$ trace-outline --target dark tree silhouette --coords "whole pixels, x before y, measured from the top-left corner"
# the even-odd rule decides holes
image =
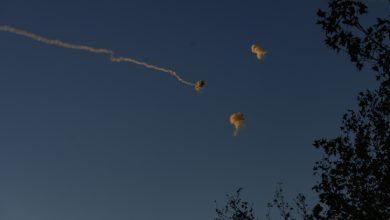
[[[316,219],[390,219],[390,92],[386,87],[382,87],[374,92],[367,91],[360,94],[358,98],[359,102],[359,111],[351,111],[344,115],[342,127],[341,126],[342,135],[336,138],[328,140],[324,139],[315,141],[315,146],[324,150],[325,154],[322,160],[318,161],[314,169],[315,174],[319,176],[321,180],[313,187],[320,197],[320,203],[315,206],[313,214]]]
[[[305,196],[299,194],[296,198],[292,206],[285,200],[281,183],[279,183],[274,195],[274,199],[269,203],[267,204],[268,210],[266,217],[267,220],[271,220],[270,210],[274,208],[278,211],[281,217],[285,220],[294,220],[298,219],[291,213],[296,213],[299,218],[303,220],[313,220],[309,210],[308,210]],[[254,210],[252,205],[249,205],[249,203],[241,198],[241,192],[242,188],[239,188],[234,196],[228,194],[227,196],[228,200],[224,208],[219,209],[217,206],[216,210],[217,218],[214,220],[259,220],[254,215]]]
[[[317,14],[319,18],[317,22],[326,33],[325,43],[337,52],[344,51],[348,54],[351,60],[360,71],[367,63],[377,73],[376,75],[377,79],[388,84],[390,76],[390,49],[389,45],[390,35],[390,21],[386,18],[377,18],[375,24],[365,27],[361,22],[363,15],[368,12],[368,8],[362,1],[356,0],[328,0],[328,12],[318,10]]]
[[[356,111],[350,110],[343,117],[341,136],[331,139],[323,139],[315,141],[314,146],[324,150],[325,154],[322,160],[318,161],[314,168],[314,174],[320,177],[320,181],[314,186],[314,190],[318,193],[320,201],[313,209],[313,217],[317,219],[390,219],[390,87],[389,83],[390,69],[390,52],[388,43],[390,38],[390,21],[383,18],[377,18],[376,24],[365,28],[360,21],[363,14],[367,13],[367,6],[360,1],[342,0],[329,0],[329,12],[318,10],[319,22],[326,34],[325,43],[338,52],[341,50],[346,52],[359,70],[368,64],[376,73],[376,77],[380,84],[378,90],[361,92],[358,97],[359,109]]]
[[[364,16],[368,11],[368,7],[360,0],[328,0],[328,7],[326,11],[321,10],[317,12],[318,18],[317,22],[325,32],[325,44],[337,52],[345,52],[350,58],[352,63],[360,70],[366,66],[373,70],[379,85],[376,90],[361,92],[358,96],[358,110],[349,110],[343,117],[340,136],[330,139],[321,139],[314,142],[314,146],[324,152],[323,158],[317,161],[313,169],[314,174],[320,178],[313,188],[319,198],[319,202],[313,206],[312,211],[307,211],[304,197],[300,194],[297,198],[297,209],[293,209],[285,202],[281,188],[276,191],[274,201],[269,204],[268,208],[277,208],[283,219],[296,219],[291,213],[299,212],[301,219],[309,220],[314,219],[390,219],[390,44],[390,16],[376,19],[375,23],[370,26],[364,26],[362,20]],[[234,214],[243,212],[230,206],[231,218],[220,218],[216,220],[230,219],[231,220],[254,219],[251,208],[250,218],[239,218]],[[228,203],[236,204],[243,201],[238,197],[231,197]],[[225,213],[217,210],[218,214]]]
[[[278,210],[280,215],[282,219],[287,220],[295,220],[299,218],[299,219],[306,220],[311,220],[312,218],[311,214],[309,213],[308,206],[306,202],[306,197],[299,193],[294,202],[294,206],[291,205],[285,200],[281,183],[279,183],[277,188],[275,192],[273,201],[270,203],[268,203],[268,212],[266,215],[267,219],[270,220],[271,218],[270,213],[270,209],[275,208]],[[297,213],[298,217],[295,217],[293,213]]]
[[[219,209],[218,207],[216,208],[217,218],[214,219],[217,220],[256,220],[253,213],[253,208],[248,202],[243,200],[240,196],[240,195],[242,188],[240,188],[236,191],[236,195],[227,195],[228,200],[227,203],[224,208]]]

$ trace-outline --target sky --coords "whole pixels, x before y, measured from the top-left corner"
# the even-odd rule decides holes
[[[50,46],[12,34],[0,31],[0,220],[153,220],[188,220],[211,219],[215,217],[215,199],[221,208],[226,200],[225,195],[243,187],[243,197],[253,203],[257,215],[263,217],[266,211],[266,203],[271,201],[278,182],[282,182],[287,198],[292,198],[298,193],[305,193],[311,202],[317,200],[311,189],[317,179],[312,174],[313,163],[321,158],[322,152],[312,146],[313,141],[320,138],[330,138],[339,135],[342,115],[349,109],[356,108],[356,93],[376,86],[373,75],[368,71],[358,72],[345,55],[338,55],[324,45],[324,34],[319,26],[315,24],[317,9],[326,7],[326,1],[262,1],[258,0],[236,1],[179,1],[125,0],[99,1],[73,0],[62,1],[0,0],[0,25],[9,25],[41,35],[71,43],[113,49],[117,55],[130,57],[162,67],[174,69],[183,79],[193,82],[203,80],[207,83],[202,93],[197,93],[192,87],[182,84],[170,75],[130,63],[112,63],[108,56]],[[237,137],[233,137],[233,127],[229,122],[229,115],[237,111],[245,113],[246,125]],[[266,49],[268,55],[259,62],[249,48],[255,43]],[[382,8],[383,1],[371,1],[375,8]]]

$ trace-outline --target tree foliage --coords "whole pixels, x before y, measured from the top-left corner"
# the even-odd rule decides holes
[[[390,219],[390,88],[389,84],[390,68],[390,52],[388,43],[390,38],[390,20],[383,18],[377,18],[376,23],[368,27],[362,25],[361,18],[368,10],[366,5],[362,1],[342,0],[329,0],[329,12],[318,10],[319,22],[326,34],[325,43],[338,52],[342,50],[346,52],[360,71],[368,63],[376,73],[376,77],[379,82],[379,88],[373,91],[361,92],[358,97],[359,110],[350,110],[343,117],[340,136],[332,139],[323,139],[315,141],[314,146],[323,150],[325,154],[323,158],[317,162],[314,168],[314,174],[319,176],[320,180],[313,188],[318,194],[320,201],[313,209],[313,216],[317,219]]]
[[[389,45],[390,35],[390,22],[387,17],[383,18],[376,18],[376,23],[370,26],[364,26],[362,23],[363,15],[368,12],[368,8],[362,1],[356,0],[328,0],[328,7],[329,11],[318,10],[317,14],[319,18],[317,22],[325,32],[325,43],[330,47],[338,52],[341,50],[346,52],[352,61],[360,71],[367,63],[376,73],[377,79],[383,82],[389,82],[390,74],[390,49]]]
[[[272,219],[271,218],[270,213],[270,209],[275,208],[277,209],[281,218],[285,220],[295,220],[299,219],[306,220],[311,220],[312,218],[306,202],[306,197],[300,193],[293,202],[294,206],[290,205],[285,199],[281,183],[279,183],[277,188],[275,192],[273,201],[270,203],[268,203],[268,212],[266,216],[268,220]],[[293,213],[297,214],[297,218],[294,214]]]
[[[271,220],[271,209],[276,209],[281,217],[285,220],[295,220],[299,219],[306,220],[313,220],[307,205],[305,196],[299,194],[293,202],[293,205],[289,204],[285,199],[281,183],[279,183],[274,195],[274,199],[267,204],[268,210],[266,216],[265,216],[267,220]],[[227,196],[228,200],[224,208],[219,209],[218,207],[216,208],[217,218],[214,220],[259,220],[254,215],[254,210],[252,205],[249,205],[249,203],[241,198],[241,192],[242,188],[239,188],[234,196],[228,194]],[[297,216],[297,217],[293,214],[294,212]]]
[[[253,213],[253,207],[248,202],[243,200],[240,196],[240,195],[242,188],[240,188],[236,191],[236,195],[226,195],[228,199],[228,200],[224,208],[219,209],[218,207],[216,208],[217,218],[214,219],[217,220],[256,220]]]
[[[340,136],[329,140],[325,139],[317,140],[314,145],[318,148],[324,149],[325,155],[323,159],[317,162],[314,168],[315,174],[319,176],[320,180],[314,188],[318,194],[320,199],[320,203],[316,205],[313,211],[313,215],[318,219],[390,219],[390,113],[390,92],[386,87],[382,87],[378,90],[373,92],[368,91],[362,92],[359,96],[359,111],[350,111],[344,115]]]

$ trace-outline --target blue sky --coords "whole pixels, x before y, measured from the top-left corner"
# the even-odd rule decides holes
[[[206,88],[200,94],[166,74],[129,63],[111,63],[107,56],[49,46],[12,34],[0,32],[0,218],[6,220],[119,220],[184,219],[188,220],[213,219],[215,206],[214,199],[222,206],[227,193],[232,193],[239,187],[244,187],[243,196],[253,202],[257,213],[263,216],[278,182],[283,182],[287,198],[301,192],[307,194],[310,200],[316,199],[310,190],[315,181],[311,169],[315,160],[321,158],[321,153],[312,147],[313,139],[337,136],[342,115],[347,109],[356,107],[356,96],[359,91],[375,86],[374,77],[367,71],[357,72],[346,56],[336,54],[323,44],[324,34],[316,23],[316,10],[327,5],[325,1],[189,1],[85,1],[81,0],[53,1],[1,0],[0,5],[0,22],[52,38],[72,43],[113,49],[118,55],[132,57],[155,65],[174,69],[183,78],[190,81],[205,80]],[[230,113],[242,111],[248,120],[245,128],[238,137],[233,137],[233,129],[228,120]],[[258,61],[249,48],[254,43],[261,45],[268,53],[264,60]],[[373,1],[374,6],[380,8],[381,1]]]

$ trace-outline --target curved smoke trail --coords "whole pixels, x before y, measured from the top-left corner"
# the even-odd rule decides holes
[[[109,49],[103,48],[96,48],[85,45],[80,45],[67,43],[60,40],[52,39],[47,38],[27,31],[21,30],[10,26],[4,25],[0,25],[0,31],[12,33],[17,35],[26,37],[36,41],[50,45],[53,45],[64,48],[71,49],[87,51],[92,53],[101,54],[105,54],[109,55],[112,62],[128,62],[146,67],[147,68],[153,69],[158,71],[167,73],[174,77],[180,82],[186,85],[191,86],[195,86],[195,83],[184,80],[173,70],[160,67],[140,61],[134,59],[129,57],[116,57],[114,51]]]

